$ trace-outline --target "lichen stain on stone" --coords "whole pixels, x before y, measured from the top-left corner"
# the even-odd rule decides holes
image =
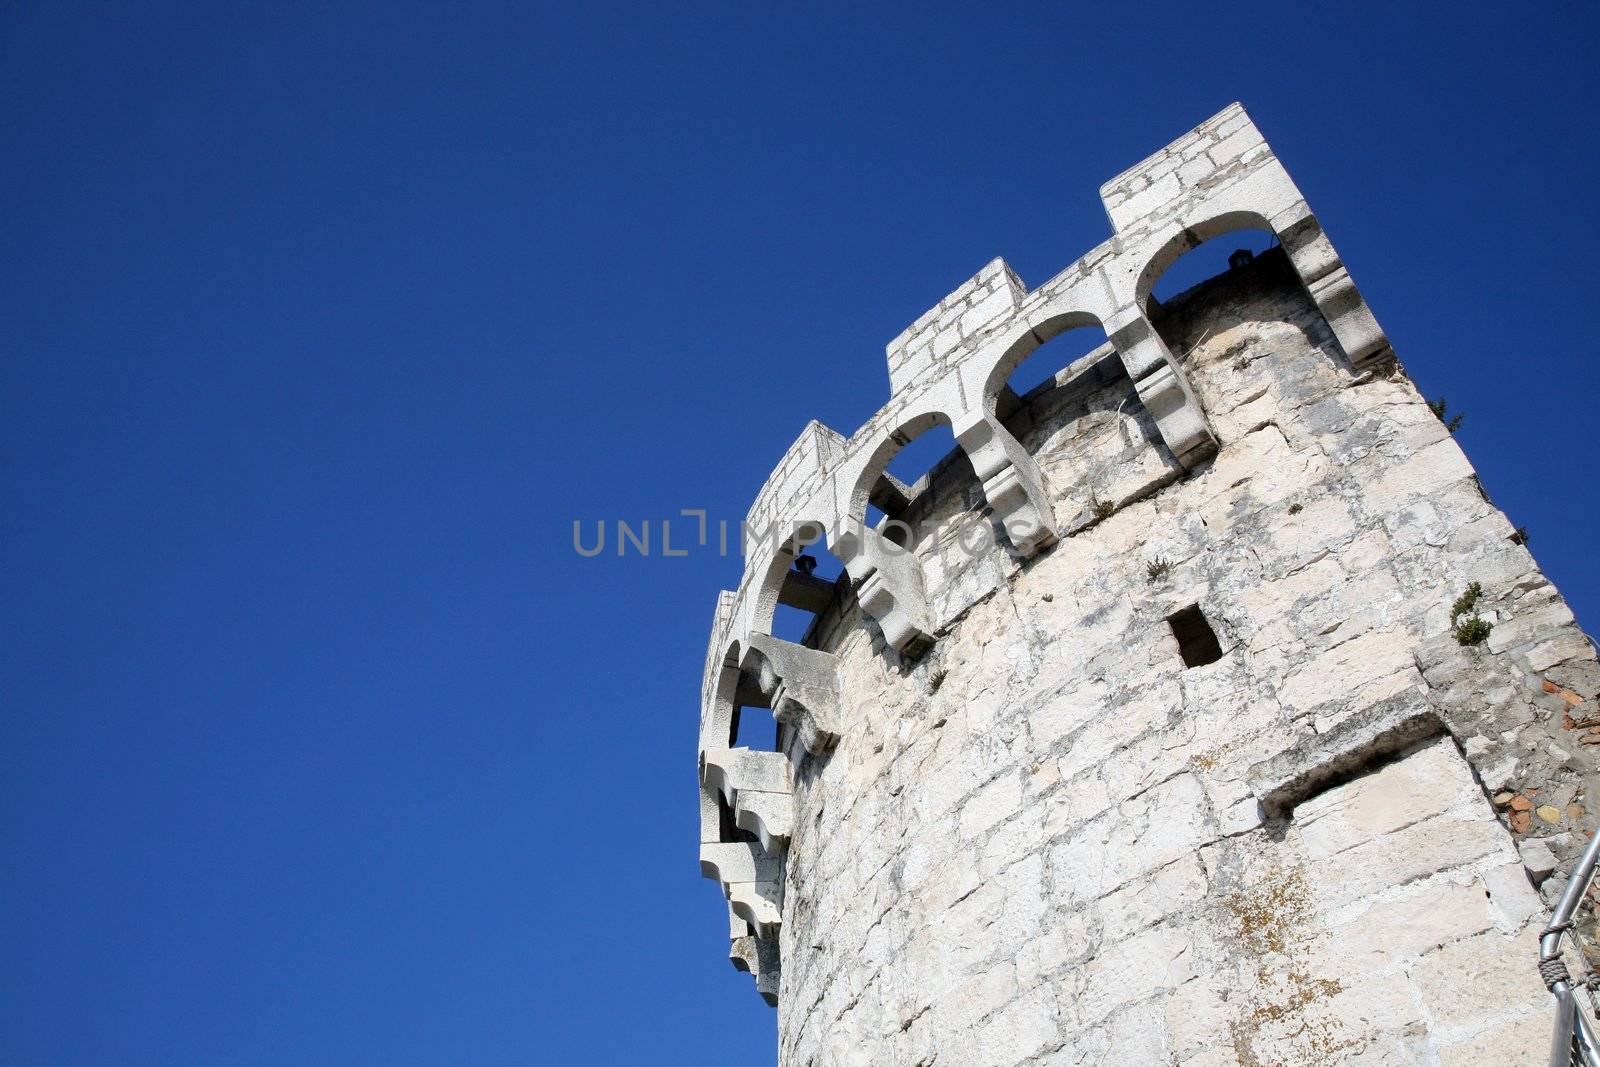
[[[1229,894],[1222,902],[1233,917],[1240,940],[1258,961],[1255,972],[1257,996],[1269,998],[1229,1025],[1236,1053],[1245,1067],[1307,1062],[1362,1043],[1343,1036],[1336,1018],[1315,1018],[1314,1007],[1343,991],[1343,985],[1336,980],[1311,976],[1293,956],[1316,918],[1302,868],[1296,867],[1286,870],[1275,870],[1259,885]],[[1288,1045],[1295,1051],[1292,1061],[1265,1054],[1259,1046],[1264,1042],[1277,1046]],[[1281,972],[1272,966],[1274,956],[1288,957]]]
[[[1262,956],[1271,953],[1286,953],[1297,923],[1302,924],[1309,922],[1313,915],[1302,868],[1296,867],[1284,872],[1274,872],[1262,886],[1229,894],[1223,902],[1235,918],[1240,936],[1255,955]]]

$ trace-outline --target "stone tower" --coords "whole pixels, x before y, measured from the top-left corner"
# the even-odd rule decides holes
[[[1101,188],[1114,235],[1033,291],[996,259],[888,345],[890,400],[850,437],[811,422],[779,462],[749,511],[747,564],[738,591],[719,594],[704,675],[700,728],[701,867],[726,896],[733,961],[779,1011],[779,1062],[787,1067],[1067,1064],[1524,1064],[1548,1049],[1552,1009],[1534,968],[1547,902],[1595,824],[1596,651],[1396,358],[1316,217],[1245,111],[1235,104]],[[1243,227],[1270,231],[1277,245],[1162,305],[1151,294],[1161,272],[1197,243]],[[1072,328],[1101,330],[1107,342],[1022,397],[1005,385],[1020,361]],[[949,424],[959,447],[915,486],[885,471],[900,446],[934,424]],[[732,746],[750,709],[769,709],[779,724],[777,752]],[[816,612],[803,644],[772,636],[779,603]],[[795,562],[820,536],[846,569],[831,583]]]

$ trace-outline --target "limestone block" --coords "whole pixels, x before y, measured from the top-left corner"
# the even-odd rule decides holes
[[[731,806],[740,790],[750,790],[769,793],[791,793],[789,760],[782,753],[760,751],[746,748],[708,749],[701,754],[701,776],[706,786],[720,792]]]
[[[704,876],[725,883],[767,881],[776,881],[782,874],[781,860],[751,842],[727,842],[721,843],[702,844],[700,852],[701,869]]]
[[[1085,988],[1077,1003],[1079,1018],[1087,1023],[1097,1022],[1120,1008],[1146,997],[1153,990],[1174,990],[1195,977],[1194,958],[1190,941],[1183,931],[1168,927],[1157,927],[1111,945],[1085,967]]]
[[[1312,860],[1322,859],[1437,815],[1454,812],[1460,817],[1482,817],[1482,794],[1464,761],[1449,740],[1440,739],[1395,763],[1310,799],[1298,806],[1294,811],[1295,832]]]
[[[1453,483],[1472,476],[1472,469],[1454,439],[1446,437],[1396,464],[1383,464],[1366,488],[1364,502],[1368,508],[1377,511],[1387,511],[1427,495],[1436,493]]]
[[[1216,976],[1200,975],[1182,983],[1165,1002],[1163,1016],[1170,1039],[1173,1054],[1182,1057],[1185,1064],[1194,1062],[1186,1054],[1231,1044],[1233,1015],[1228,1003],[1234,991],[1228,982]],[[1221,1059],[1217,1063],[1238,1063],[1236,1059]]]
[[[1070,685],[1051,694],[1029,714],[1029,727],[1037,743],[1046,747],[1075,733],[1108,710],[1111,690],[1104,680],[1092,679],[1083,683]]]
[[[1022,780],[1014,773],[1003,775],[982,789],[962,806],[960,817],[960,831],[963,838],[975,837],[989,830],[996,824],[1010,817],[1018,811],[1022,803]]]
[[[984,1028],[981,1059],[970,1061],[984,1064],[988,1067],[1013,1067],[1055,1045],[1061,1039],[1054,1000],[1047,989],[1038,988],[1012,1001],[1003,1009],[992,1016]]]
[[[1547,1021],[1544,1033],[1549,1034],[1550,998],[1529,961],[1537,959],[1537,930],[1530,929],[1513,941],[1495,930],[1443,946],[1417,963],[1410,971],[1436,1039],[1443,1046],[1484,1032],[1491,1023],[1531,1013],[1541,1014]],[[1481,993],[1492,989],[1493,1000],[1486,1000]]]
[[[1153,1010],[1134,1008],[1122,1014],[1114,1024],[1106,1026],[1103,1031],[1106,1035],[1105,1058],[1102,1062],[1129,1064],[1153,1064],[1170,1062],[1169,1039],[1162,1015]]]
[[[1083,911],[1074,911],[1054,918],[1040,933],[1039,937],[1029,942],[1017,956],[1019,983],[1027,988],[1089,958],[1099,943],[1091,930],[1089,916]]]
[[[1543,918],[1544,906],[1529,879],[1531,873],[1519,863],[1504,863],[1483,871],[1480,877],[1498,928],[1504,933],[1517,933],[1527,922]]]
[[[1205,899],[1211,885],[1203,866],[1196,857],[1184,856],[1151,873],[1149,877],[1135,880],[1105,897],[1100,905],[1102,937],[1111,940],[1119,940],[1161,922],[1170,916]]]
[[[1514,1064],[1539,1062],[1535,1057],[1549,1047],[1553,1025],[1553,1011],[1530,1008],[1522,1014],[1508,1019],[1497,1020],[1484,1030],[1456,1041],[1441,1043],[1438,1053],[1439,1067],[1481,1067],[1492,1064]]]
[[[1216,830],[1202,786],[1193,774],[1178,775],[1096,819],[1051,849],[1050,864],[1054,877],[1068,888],[1068,899],[1075,901],[1091,900],[1194,851],[1216,837]],[[1125,825],[1133,830],[1129,836],[1119,833]]]
[[[751,660],[777,721],[795,728],[808,752],[823,752],[836,743],[841,730],[837,662],[833,655],[764,634],[748,634],[746,640],[748,648],[747,659]]]
[[[1071,780],[1047,798],[1046,836],[1054,838],[1105,811],[1112,802],[1105,782],[1098,776],[1084,774]]]
[[[1526,839],[1517,844],[1523,866],[1535,885],[1540,884],[1558,869],[1558,861],[1545,842],[1535,839]]]
[[[1474,866],[1484,859],[1502,863],[1511,846],[1505,831],[1492,819],[1456,819],[1447,815],[1435,817],[1356,846],[1342,854],[1343,874],[1337,881],[1316,883],[1315,891],[1320,907],[1332,911],[1376,894],[1388,886],[1426,877],[1452,868]]]
[[[779,855],[786,850],[792,832],[794,800],[792,794],[749,790],[738,790],[735,799],[735,823],[739,828],[757,835],[763,849]]]
[[[1442,945],[1495,928],[1496,915],[1482,886],[1476,881],[1432,880],[1403,888],[1403,892],[1382,895],[1364,905],[1358,913],[1342,921],[1334,920],[1306,932],[1313,935],[1307,954],[1309,971],[1346,984],[1355,984],[1371,974],[1403,967]],[[1338,876],[1338,861],[1331,860],[1309,867],[1305,878],[1314,881]]]

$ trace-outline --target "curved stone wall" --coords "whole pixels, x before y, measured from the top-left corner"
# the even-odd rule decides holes
[[[890,345],[891,403],[849,439],[813,422],[786,455],[751,509],[751,527],[777,530],[751,553],[741,588],[719,598],[701,700],[701,869],[725,891],[733,959],[779,1009],[782,1064],[1522,1062],[1544,1041],[1546,997],[1531,967],[1543,907],[1534,886],[1590,829],[1594,763],[1579,735],[1600,684],[1592,648],[1506,518],[1485,497],[1460,449],[1400,370],[1308,209],[1237,105],[1101,190],[1119,236],[1032,294],[997,260]],[[1214,232],[1242,224],[1272,227],[1283,246],[1158,309],[1149,287],[1177,253]],[[773,607],[807,591],[790,564],[815,523],[848,568],[802,646],[771,636]],[[1022,399],[1000,389],[1011,368],[1067,326],[1104,324],[1110,341]],[[908,432],[949,421],[961,448],[916,487],[898,486],[882,470]],[[765,708],[779,719],[782,753],[731,749],[737,716]],[[1452,602],[1477,581],[1489,639],[1464,646],[1453,636]],[[869,499],[921,533],[907,552],[866,523]]]

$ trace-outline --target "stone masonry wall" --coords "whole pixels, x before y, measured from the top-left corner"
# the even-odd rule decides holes
[[[1548,999],[1532,968],[1544,910],[1516,849],[1518,839],[1542,838],[1566,858],[1595,821],[1583,811],[1593,765],[1568,722],[1594,712],[1594,652],[1505,519],[1484,496],[1459,448],[1402,373],[1355,374],[1291,275],[1270,255],[1191,294],[1165,324],[1225,442],[1211,466],[1185,479],[1124,402],[1132,386],[1095,353],[1034,394],[1016,422],[1048,471],[1058,457],[1119,510],[1043,555],[968,610],[922,661],[900,663],[844,610],[831,630],[842,662],[845,730],[831,756],[802,760],[786,888],[780,1013],[783,1064],[1306,1063],[1474,1064],[1528,1061],[1548,1038]],[[1213,664],[1185,669],[1166,617],[1197,603],[1216,629],[1225,654]],[[1494,629],[1485,645],[1462,648],[1450,635],[1450,603],[1473,580],[1483,583]],[[1558,817],[1518,821],[1505,801],[1498,819],[1489,795],[1521,790]],[[949,474],[930,510],[968,507],[972,484]],[[1343,783],[1316,781],[1341,751],[1354,754]],[[1287,781],[1292,807],[1263,813],[1259,800]],[[926,547],[932,585],[953,585],[936,547]]]

